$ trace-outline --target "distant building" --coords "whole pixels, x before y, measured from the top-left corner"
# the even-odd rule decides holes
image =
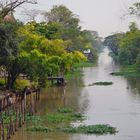
[[[85,50],[83,52],[86,57],[87,57],[88,61],[92,62],[93,60],[94,55],[92,51],[89,49]]]

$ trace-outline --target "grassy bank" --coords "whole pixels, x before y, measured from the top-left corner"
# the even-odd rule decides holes
[[[74,65],[74,68],[79,68],[88,67],[92,67],[96,66],[97,62],[95,61],[96,62],[91,62],[85,61],[87,62],[81,62]]]
[[[77,69],[75,69],[72,71],[68,72],[65,76],[66,80],[70,80],[74,78],[75,77],[79,77],[83,76],[82,69],[81,71],[78,67]]]
[[[111,75],[116,76],[120,76],[133,77],[140,77],[140,71],[139,73],[136,69],[136,66],[134,65],[127,65],[129,66],[125,66],[121,67],[120,71],[119,72],[115,72],[111,73]]]
[[[89,67],[93,67],[96,66],[96,62],[92,63],[93,62],[82,62],[78,63],[73,66],[73,70],[72,70],[65,75],[66,80],[70,80],[74,78],[75,77],[79,77],[83,76],[83,74],[81,68]]]

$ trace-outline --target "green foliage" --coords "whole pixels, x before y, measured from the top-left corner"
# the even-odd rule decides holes
[[[140,74],[140,53],[139,53],[136,60],[136,68],[137,72],[139,72]]]
[[[50,12],[46,12],[45,15],[47,19],[48,22],[55,22],[60,23],[65,27],[69,27],[67,28],[73,27],[77,27],[79,22],[79,20],[68,8],[63,5],[58,5],[60,6],[55,5],[51,10]]]
[[[108,86],[113,84],[113,82],[108,82],[104,81],[106,82],[97,82],[87,85],[90,86],[98,85],[103,86]]]
[[[82,51],[88,48],[93,48],[94,44],[96,46],[98,46],[100,41],[98,36],[93,36],[91,32],[92,31],[86,31],[88,30],[81,31],[81,27],[79,25],[79,21],[80,21],[77,16],[72,13],[68,8],[63,5],[58,5],[60,6],[55,6],[48,12],[44,13],[44,15],[47,20],[48,24],[45,24],[44,28],[42,25],[44,24],[41,24],[41,30],[40,30],[46,38],[51,39],[61,39],[69,41],[69,45],[67,49],[69,51],[73,51],[75,50]],[[39,29],[40,25],[37,25],[36,28]]]
[[[84,116],[80,113],[78,113],[74,112],[71,108],[67,108],[68,107],[64,108],[59,108],[57,111],[57,112],[49,114],[42,116],[31,116],[27,115],[26,117],[26,121],[31,122],[32,122],[33,125],[40,124],[40,125],[45,122],[45,123],[50,124],[58,124],[58,123],[60,124],[65,122],[66,123],[70,121],[83,120],[84,118]]]
[[[17,22],[6,22],[3,24],[2,22],[0,25],[3,30],[3,31],[5,35],[4,37],[2,36],[0,36],[0,66],[3,66],[7,72],[8,74],[7,87],[8,89],[12,88],[17,77],[22,70],[23,72],[23,70],[26,65],[25,61],[23,64],[20,58],[20,53],[21,51],[19,47],[18,48],[20,40],[18,37],[17,32],[17,31],[22,25],[21,23]]]
[[[96,134],[100,135],[107,134],[113,134],[117,133],[117,132],[116,128],[112,127],[109,125],[91,125],[87,126],[85,125],[81,125],[77,127],[73,127],[69,124],[73,121],[76,121],[85,119],[83,115],[80,113],[74,112],[71,108],[67,108],[68,107],[64,108],[59,108],[57,111],[57,112],[40,117],[41,116],[27,116],[26,119],[27,120],[29,125],[27,129],[28,131],[43,132],[47,133],[50,132],[57,132],[74,133],[91,134]],[[47,124],[47,128],[46,126]]]
[[[129,7],[129,13],[130,15],[134,15],[138,17],[140,16],[140,2],[137,2],[132,5],[134,6]]]
[[[75,69],[72,71],[67,72],[67,74],[65,76],[66,79],[69,80],[70,80],[76,77],[80,77],[84,75],[83,74],[81,70],[79,69]]]
[[[38,126],[34,126],[32,127],[27,129],[27,131],[32,131],[39,132],[43,132],[47,133],[53,131],[47,127]]]
[[[110,50],[111,50],[113,54],[115,54],[116,57],[118,55],[119,47],[119,41],[123,38],[124,34],[122,33],[116,33],[114,34],[109,36],[105,38],[104,43],[104,45],[108,46]]]
[[[84,117],[81,113],[69,112],[68,114],[68,110],[66,108],[65,110],[67,110],[66,113],[62,112],[63,113],[58,113],[50,114],[45,116],[45,121],[51,124],[53,124],[56,123],[54,124],[61,123],[72,121],[83,120],[84,118]],[[64,108],[63,110],[64,111]]]
[[[49,123],[53,123],[57,124],[58,123],[62,123],[68,121],[70,121],[72,118],[70,116],[61,114],[51,114],[46,116],[46,121]]]
[[[0,27],[0,67],[2,66],[8,74],[7,83],[7,89],[13,89],[16,81],[17,77],[21,74],[27,75],[30,81],[34,81],[36,83],[41,87],[45,87],[47,83],[47,78],[50,76],[56,76],[60,75],[64,76],[67,73],[73,69],[73,64],[83,62],[87,60],[83,53],[84,50],[90,48],[94,53],[95,58],[96,56],[96,51],[93,47],[93,40],[94,42],[93,36],[90,31],[81,31],[79,24],[79,20],[66,6],[61,5],[59,6],[54,6],[50,11],[45,14],[48,22],[36,23],[35,21],[24,25],[18,21],[14,20],[15,21],[3,21],[1,18]],[[27,83],[23,83],[23,84],[19,82],[19,84],[28,85]],[[22,89],[22,87],[17,86]]]
[[[5,79],[4,78],[0,78],[0,86],[4,86],[5,84]]]
[[[96,65],[96,62],[92,63],[93,62],[83,61],[85,62],[81,61],[83,62],[77,63],[74,65],[74,68],[79,68],[88,67],[92,67]]]
[[[140,50],[140,43],[139,45],[140,39],[140,32],[138,29],[137,31],[133,31],[127,32],[120,42],[120,50],[119,54],[120,62],[123,64],[127,64],[125,65],[131,64],[135,64],[136,62],[137,55],[139,54]]]
[[[60,113],[72,113],[74,111],[70,108],[59,108],[57,111]]]
[[[72,113],[70,116],[75,120],[79,120],[83,119],[83,115],[80,113],[75,112],[77,113]]]
[[[102,135],[109,134],[114,134],[118,132],[116,129],[117,128],[112,127],[109,125],[87,125],[89,126],[83,125],[79,125],[81,126],[75,127],[60,128],[58,129],[49,129],[48,127],[36,126],[26,129],[29,131],[42,132],[48,133],[49,132],[57,132],[55,131],[59,132],[72,133],[90,134]]]
[[[138,26],[135,22],[131,22],[129,26],[130,31],[133,32],[140,30],[138,28]]]
[[[140,77],[140,74],[137,68],[139,67],[136,65],[126,65],[128,66],[123,66],[123,68],[121,68],[120,72],[115,72],[111,73],[111,75],[116,76],[120,76],[133,77]]]
[[[40,34],[44,36],[48,39],[50,40],[55,39],[61,39],[61,36],[63,28],[61,24],[56,22],[50,22],[47,24],[44,22],[42,23],[38,24],[40,23],[35,23],[35,30]]]
[[[131,22],[129,27],[130,29],[131,30],[127,32],[122,34],[115,34],[106,38],[104,43],[110,47],[112,52],[111,55],[116,60],[117,58],[117,60],[120,64],[124,66],[131,65],[136,65],[135,70],[135,72],[130,72],[124,71],[126,72],[113,73],[113,75],[134,75],[139,72],[139,63],[140,45],[140,30],[138,28],[136,23],[135,22]],[[139,4],[137,3],[135,6],[138,8]],[[137,72],[136,71],[137,69]]]
[[[21,90],[25,88],[26,87],[30,87],[31,85],[29,80],[23,79],[18,79],[15,81],[14,88],[17,90]]]
[[[81,125],[77,127],[70,127],[64,128],[60,128],[60,131],[68,133],[75,133],[90,134],[96,134],[100,135],[109,134],[113,134],[117,133],[117,132],[116,128],[112,127],[109,125],[87,125],[89,126],[83,125]]]

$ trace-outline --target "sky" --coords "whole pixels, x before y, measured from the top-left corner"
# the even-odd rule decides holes
[[[100,36],[105,37],[115,32],[123,32],[128,30],[129,23],[135,20],[136,19],[132,19],[129,17],[124,17],[123,15],[127,13],[128,12],[128,8],[134,3],[138,1],[139,0],[38,0],[38,4],[37,5],[33,5],[27,4],[29,5],[24,5],[23,7],[29,10],[30,9],[36,9],[49,11],[53,6],[54,5],[58,5],[62,4],[64,5],[71,10],[74,14],[78,15],[78,16],[80,20],[80,24],[82,27],[84,29],[96,31],[98,32]],[[21,13],[21,8],[19,9],[17,9],[16,15],[19,19],[23,19]]]

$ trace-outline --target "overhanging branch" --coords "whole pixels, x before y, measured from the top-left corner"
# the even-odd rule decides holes
[[[9,12],[13,11],[18,7],[25,3],[36,4],[37,4],[37,0],[8,0],[5,2],[0,1],[0,9],[1,7],[0,15],[4,18]]]

